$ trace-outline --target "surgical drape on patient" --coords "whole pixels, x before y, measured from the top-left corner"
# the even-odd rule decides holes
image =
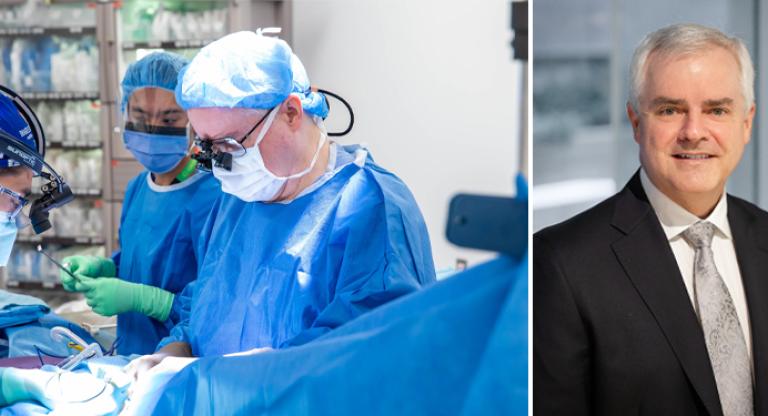
[[[49,307],[41,300],[31,296],[9,292],[4,290],[0,290],[0,329],[7,327],[19,325],[31,322],[36,320],[50,311]]]
[[[528,381],[528,262],[500,257],[385,305],[303,346],[249,356],[203,358],[189,365],[143,403],[145,413],[191,415],[215,414],[282,415],[306,414],[321,415],[527,415]]]
[[[119,414],[123,408],[131,385],[131,378],[121,370],[128,362],[127,358],[113,356],[88,360],[72,371],[61,370],[50,364],[40,369],[16,372],[6,379],[12,386],[21,383],[25,385],[22,391],[17,391],[13,404],[0,408],[0,416],[31,415],[78,415],[111,416]],[[0,394],[13,393],[12,390]]]

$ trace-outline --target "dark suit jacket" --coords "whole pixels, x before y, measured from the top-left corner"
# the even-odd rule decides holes
[[[640,415],[723,415],[701,328],[667,239],[636,174],[620,193],[569,220],[536,233],[533,238],[533,393],[534,415],[606,415],[617,416]],[[728,195],[728,216],[747,300],[751,327],[755,386],[755,415],[768,416],[768,213],[743,200]]]

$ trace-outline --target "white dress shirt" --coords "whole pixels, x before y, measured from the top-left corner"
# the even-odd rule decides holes
[[[673,201],[659,190],[650,180],[645,172],[641,168],[641,183],[652,207],[660,221],[676,260],[691,301],[692,306],[695,302],[693,280],[695,249],[683,238],[682,233],[689,227],[695,223],[702,220]],[[713,211],[704,221],[708,221],[716,227],[711,247],[713,252],[716,267],[723,279],[731,295],[744,335],[750,359],[752,355],[751,333],[746,299],[727,214],[727,199],[725,192]]]

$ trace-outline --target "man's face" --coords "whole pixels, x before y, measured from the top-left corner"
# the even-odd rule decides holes
[[[217,108],[194,108],[189,110],[190,122],[195,132],[201,139],[214,140],[230,137],[241,143],[245,150],[254,147],[258,136],[265,126],[268,112],[264,110],[255,110],[239,108]],[[273,140],[281,135],[277,132],[280,128],[276,119],[266,133],[259,147],[265,166],[271,171],[279,175],[288,174],[284,172],[281,157],[285,155],[280,140]],[[260,121],[262,122],[243,140],[244,136]]]
[[[0,173],[0,186],[4,187],[24,197],[28,197],[31,192],[33,173],[30,169],[23,167],[16,167]],[[0,211],[7,212],[13,212],[17,206],[17,201],[5,194],[0,193]]]
[[[205,140],[218,140],[229,137],[236,140],[245,148],[249,148],[255,146],[255,139],[263,127],[264,121],[262,120],[266,114],[266,111],[255,110],[239,108],[225,108],[214,107],[210,108],[196,108],[190,109],[189,113],[190,123],[198,137]],[[252,132],[243,141],[243,137],[250,131]],[[251,130],[261,120],[260,125],[252,131]]]
[[[749,141],[754,113],[754,105],[747,109],[740,84],[740,70],[735,56],[724,48],[713,47],[705,51],[685,56],[659,56],[652,53],[647,62],[645,83],[640,93],[638,110],[628,105],[628,114],[633,126],[635,140],[639,144],[641,163],[652,182],[667,196],[676,201],[703,196],[717,198],[722,194],[726,181],[739,162],[745,146]]]
[[[127,111],[128,121],[138,124],[167,127],[185,127],[188,121],[186,113],[177,105],[173,92],[164,89],[156,88],[142,88],[132,93],[129,99]]]

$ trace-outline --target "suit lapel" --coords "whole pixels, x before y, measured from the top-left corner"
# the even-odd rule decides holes
[[[613,251],[636,289],[651,312],[665,335],[690,382],[701,399],[709,414],[713,416],[721,416],[722,412],[713,373],[707,352],[701,327],[693,308],[675,259],[662,228],[648,201],[640,183],[639,174],[635,174],[618,199],[612,224],[626,235],[612,244]]]
[[[738,262],[747,302],[752,339],[752,347],[755,381],[755,415],[768,415],[768,356],[766,352],[768,348],[768,280],[765,275],[768,271],[768,245],[765,240],[768,236],[768,228],[766,224],[762,224],[739,203],[732,198],[728,199],[728,218],[731,229]]]

